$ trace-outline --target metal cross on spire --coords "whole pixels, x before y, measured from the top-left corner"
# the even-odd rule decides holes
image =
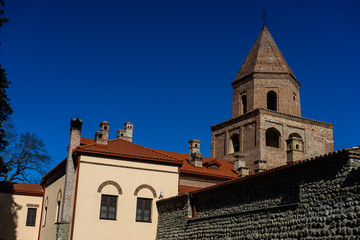
[[[265,8],[262,16],[263,25],[265,26],[266,24],[266,18],[267,12]]]

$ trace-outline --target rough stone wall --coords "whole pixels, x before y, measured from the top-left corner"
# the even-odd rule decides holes
[[[359,154],[355,157],[347,155],[343,152],[326,157],[294,165],[289,165],[284,168],[261,175],[253,176],[217,187],[195,192],[190,195],[183,195],[170,199],[157,201],[159,216],[157,239],[279,239],[356,239],[360,234],[360,163]],[[190,210],[193,205],[196,209],[196,218],[187,218],[192,215]]]
[[[57,224],[56,239],[57,240],[66,240],[68,239],[69,231],[69,223],[55,223]]]

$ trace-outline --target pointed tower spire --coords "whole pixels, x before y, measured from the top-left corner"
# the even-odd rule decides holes
[[[295,77],[276,44],[264,23],[263,28],[258,37],[256,41],[249,52],[241,68],[234,79],[233,84],[240,80],[244,77],[249,75],[253,73],[282,73],[289,74],[297,81]]]
[[[267,109],[301,117],[299,92],[300,84],[295,77],[265,25],[264,25],[254,44],[248,54],[243,64],[232,83],[233,89],[232,116],[236,117],[259,108]]]

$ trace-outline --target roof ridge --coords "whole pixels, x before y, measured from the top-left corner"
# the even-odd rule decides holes
[[[175,158],[159,152],[158,151],[154,151],[154,149],[148,148],[144,146],[119,138],[115,138],[117,139],[113,139],[109,140],[109,144],[111,142],[115,142],[117,141],[132,145],[140,148],[145,149],[152,152],[159,154],[163,156],[165,156],[173,160],[179,161],[179,159]],[[95,146],[99,147],[104,146],[109,146],[107,145],[98,144],[94,143],[95,144],[91,144],[80,146],[76,149],[88,151],[95,151],[93,150],[86,150],[87,147]],[[131,156],[135,156],[137,155],[124,154],[122,155]],[[164,158],[158,158],[158,159],[167,160]],[[152,158],[148,157],[146,158],[151,159],[153,159]],[[111,151],[108,152],[111,153]],[[156,159],[157,158],[153,158],[154,159]]]
[[[173,153],[180,154],[189,155],[187,153],[183,153],[171,151],[165,150],[155,149],[153,150],[168,152]],[[223,159],[218,158],[204,157],[202,158],[211,159],[212,161],[215,160],[228,161]]]

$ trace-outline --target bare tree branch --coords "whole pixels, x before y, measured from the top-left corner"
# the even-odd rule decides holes
[[[12,140],[10,145],[2,152],[0,154],[1,161],[0,162],[0,181],[10,182],[18,180],[20,181],[31,182],[32,179],[35,179],[33,175],[42,175],[46,173],[48,164],[50,163],[50,158],[47,154],[43,140],[34,134],[29,133],[25,133],[20,135],[18,141],[14,141],[16,138],[16,134],[8,135]]]

